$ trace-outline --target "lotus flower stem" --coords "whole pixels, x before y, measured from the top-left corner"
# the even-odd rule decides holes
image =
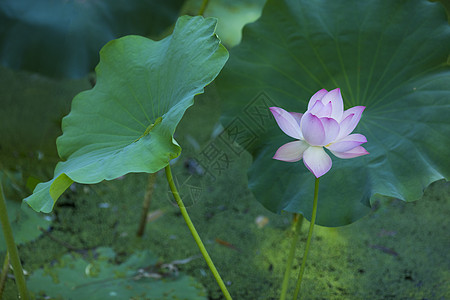
[[[316,178],[315,183],[314,199],[313,204],[313,209],[312,214],[307,240],[300,270],[296,286],[293,299],[294,300],[298,299],[298,297],[300,290],[302,280],[306,264],[306,261],[309,250],[309,248],[311,241],[312,235],[316,217],[317,209],[318,196],[319,184],[319,178]]]
[[[231,300],[232,299],[223,281],[213,263],[193,224],[183,203],[180,197],[174,182],[172,175],[171,169],[169,163],[165,168],[166,176],[171,190],[174,197],[180,209],[182,215],[186,223],[206,262],[222,291],[222,292],[227,300]]]
[[[7,249],[13,270],[17,287],[19,294],[21,300],[28,300],[29,298],[23,271],[17,248],[14,239],[7,212],[6,203],[3,195],[3,191],[1,181],[0,183],[0,220],[1,222],[5,240],[7,245]]]
[[[290,274],[291,274],[293,260],[294,258],[296,248],[298,243],[300,230],[303,222],[303,216],[300,214],[294,214],[294,220],[292,228],[292,242],[289,253],[287,261],[286,268],[282,284],[282,288],[281,293],[280,300],[285,300],[287,292]]]

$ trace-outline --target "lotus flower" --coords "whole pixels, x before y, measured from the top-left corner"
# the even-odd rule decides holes
[[[276,122],[283,132],[297,140],[283,145],[276,152],[273,158],[281,161],[294,162],[298,161],[302,159],[306,167],[318,178],[327,173],[332,168],[332,161],[330,157],[323,148],[325,147],[338,158],[348,159],[368,154],[370,154],[360,145],[367,142],[366,136],[359,134],[351,134],[357,125],[365,108],[364,106],[356,106],[344,111],[342,97],[339,88],[329,92],[324,89],[320,90],[312,96],[308,104],[308,109],[304,114],[292,112],[288,112],[281,108],[277,107],[269,107],[275,118]]]

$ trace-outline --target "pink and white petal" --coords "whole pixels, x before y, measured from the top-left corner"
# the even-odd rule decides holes
[[[303,160],[306,167],[313,173],[316,178],[318,178],[322,176],[330,170],[332,166],[332,161],[329,155],[325,151],[322,147],[309,147],[304,151],[303,156]]]
[[[367,139],[364,135],[356,133],[354,134],[348,135],[348,136],[338,141],[357,141],[361,143],[366,143],[367,141]]]
[[[313,146],[318,146],[322,144],[325,138],[325,132],[324,127],[322,123],[318,117],[310,113],[305,113],[301,120],[301,129],[304,140]]]
[[[301,117],[302,119],[303,115],[304,114],[295,112],[290,112],[290,113],[294,118],[297,122],[297,123],[300,128]],[[301,129],[299,132],[301,136],[300,139],[303,139],[303,136],[301,134]]]
[[[361,115],[365,109],[367,107],[363,106],[354,106],[344,111],[343,115],[343,119],[352,114],[359,115],[358,119],[358,123],[361,116]]]
[[[289,113],[297,120],[297,122],[299,125],[300,127],[300,121],[303,115],[302,113],[292,112]]]
[[[300,126],[295,117],[290,113],[281,108],[277,107],[269,107],[270,110],[274,116],[277,123],[281,130],[286,134],[292,137],[297,139],[301,139],[302,137]]]
[[[325,117],[320,119],[323,125],[325,132],[325,138],[323,142],[322,141],[322,145],[326,145],[334,141],[338,135],[340,130],[340,127],[338,122],[332,118],[329,118]]]
[[[322,111],[324,107],[323,103],[319,100],[318,100],[312,105],[311,109],[309,109],[304,113],[308,113],[308,112],[314,115],[318,116],[318,114]]]
[[[338,139],[342,138],[350,134],[355,128],[359,122],[361,118],[362,113],[366,107],[362,106],[356,106],[344,111],[341,123],[340,124],[341,131],[339,135]]]
[[[324,105],[324,107],[321,112],[321,116],[319,117],[331,117],[332,109],[332,104],[333,103],[329,102],[328,103]]]
[[[362,144],[367,142],[367,140],[365,136],[361,134],[351,134],[336,142],[325,147],[331,151],[342,152],[346,152]]]
[[[347,136],[351,133],[352,130],[349,131],[349,127],[350,129],[352,125],[351,124],[354,114],[351,114],[347,116],[344,118],[344,116],[342,120],[340,123],[340,132],[336,140],[339,140]]]
[[[330,102],[331,102],[332,108],[331,117],[335,119],[335,120],[339,122],[342,120],[343,110],[343,102],[340,90],[341,89],[337,88],[327,93],[321,100],[324,105],[326,105]]]
[[[308,110],[310,110],[312,106],[317,102],[315,101],[321,100],[328,92],[327,90],[323,89],[321,89],[312,96],[309,101],[308,106]]]
[[[357,157],[369,154],[369,153],[365,148],[361,146],[358,146],[346,152],[337,152],[329,150],[337,157],[343,159],[348,159]]]
[[[325,117],[330,117],[331,115],[332,109],[332,105],[330,101],[327,105],[324,105],[319,99],[311,108],[311,109],[307,111],[316,116],[320,118]]]
[[[278,149],[273,157],[273,159],[290,162],[295,162],[301,160],[304,152],[310,145],[303,141],[294,141],[285,144]]]

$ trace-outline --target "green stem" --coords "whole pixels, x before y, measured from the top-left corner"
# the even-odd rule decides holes
[[[149,175],[148,182],[142,208],[141,218],[139,226],[137,233],[137,237],[142,238],[143,234],[144,234],[147,222],[147,217],[151,202],[155,183],[156,179],[156,173],[152,173],[150,174]]]
[[[10,225],[9,218],[7,213],[6,204],[3,193],[2,185],[0,181],[0,220],[2,225],[4,236],[7,246],[7,251],[8,251],[16,282],[16,283],[21,300],[28,300],[29,298],[23,271],[18,252],[17,247],[14,241],[12,230]]]
[[[9,269],[10,262],[9,258],[9,254],[7,251],[6,253],[3,266],[2,271],[0,278],[0,299],[3,299],[3,293]]]
[[[209,2],[209,0],[203,0],[202,3],[201,7],[198,13],[199,16],[203,16],[204,12],[205,11],[207,6]]]
[[[301,268],[299,274],[293,299],[294,300],[298,299],[298,297],[300,290],[302,280],[306,264],[306,261],[309,250],[310,245],[314,226],[316,217],[317,209],[318,196],[319,184],[319,178],[316,178],[315,183],[314,199],[312,215],[309,229],[308,234],[304,255],[303,256]]]
[[[222,291],[224,295],[227,300],[231,300],[232,299],[223,281],[214,265],[193,224],[181,199],[175,185],[169,163],[165,168],[166,175],[170,188],[175,199],[180,209],[182,215],[187,225],[205,260]]]
[[[298,243],[301,226],[303,222],[303,216],[300,214],[294,214],[294,223],[292,229],[292,241],[287,261],[285,274],[283,279],[280,300],[285,300],[287,292],[290,274],[291,274],[293,260],[294,258],[296,248]]]

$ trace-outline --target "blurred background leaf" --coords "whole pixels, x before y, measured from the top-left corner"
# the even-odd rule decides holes
[[[23,157],[38,159],[48,159],[57,157],[55,138],[61,134],[61,118],[69,112],[71,100],[79,91],[92,87],[87,79],[72,80],[66,79],[59,80],[25,72],[20,72],[0,67],[0,159],[4,166],[14,167],[14,160]]]
[[[206,8],[204,14],[205,17],[214,17],[219,19],[217,27],[217,33],[223,44],[228,47],[233,47],[241,42],[243,26],[247,24],[253,22],[259,18],[266,0],[210,0]],[[201,0],[187,0],[183,8],[183,12],[193,15],[197,14],[203,1]]]
[[[0,61],[2,65],[12,68],[37,72],[48,76],[59,77],[80,78],[91,72],[98,61],[98,53],[101,47],[111,40],[129,34],[146,35],[154,37],[162,33],[165,29],[173,24],[178,16],[183,0],[158,1],[154,0],[133,0],[129,1],[113,0],[85,1],[45,0],[41,1],[25,0],[20,1],[12,0],[5,0],[0,2]]]
[[[263,7],[266,1],[264,0],[242,0],[238,1],[216,0],[211,0],[205,11],[205,16],[216,17],[219,19],[217,33],[220,38],[227,47],[233,47],[240,43],[242,36],[242,28],[248,23],[256,21],[261,15]]]

